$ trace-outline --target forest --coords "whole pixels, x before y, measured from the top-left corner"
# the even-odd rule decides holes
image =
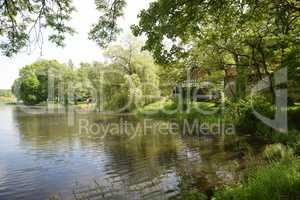
[[[39,60],[22,68],[12,87],[12,92],[17,100],[17,104],[22,103],[29,106],[44,105],[51,103],[74,107],[79,111],[100,112],[130,113],[140,117],[182,121],[183,119],[191,121],[196,119],[203,123],[220,121],[234,124],[239,135],[249,137],[265,145],[261,161],[248,168],[242,180],[237,183],[214,188],[210,191],[200,191],[188,187],[173,199],[263,200],[272,199],[298,199],[300,195],[300,128],[299,124],[300,110],[300,2],[296,0],[200,0],[156,0],[151,2],[148,8],[141,11],[138,16],[139,22],[131,26],[132,33],[122,41],[116,40],[121,31],[116,20],[123,16],[126,0],[116,0],[112,1],[96,0],[96,7],[102,14],[98,21],[92,28],[88,37],[97,43],[104,51],[105,62],[82,63],[77,67],[71,60],[67,63],[60,63],[55,60]],[[13,56],[30,43],[30,34],[27,30],[34,24],[34,28],[39,30],[46,26],[54,32],[48,39],[61,47],[68,34],[73,34],[74,30],[66,24],[73,9],[71,0],[31,1],[27,0],[15,1],[4,0],[0,2],[0,36],[4,38],[0,45],[3,56]],[[273,126],[258,118],[253,110],[268,119],[275,120],[277,115],[283,117]],[[208,99],[198,100],[198,95],[209,95]],[[213,112],[213,114],[199,113],[199,109]],[[237,151],[246,152],[245,147],[240,146]],[[50,9],[50,2],[58,5]],[[212,87],[202,85],[208,82]],[[33,22],[38,12],[38,20]],[[214,99],[217,90],[219,95]],[[176,88],[180,90],[177,95]]]

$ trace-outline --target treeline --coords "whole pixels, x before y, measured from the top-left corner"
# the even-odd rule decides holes
[[[276,110],[283,112],[288,110],[289,123],[296,115],[291,110],[295,103],[300,101],[299,89],[300,81],[300,14],[300,5],[298,0],[271,0],[255,1],[251,0],[239,1],[218,1],[212,0],[205,1],[159,0],[150,3],[148,9],[142,10],[139,16],[139,23],[131,27],[135,36],[147,35],[147,39],[144,48],[151,52],[157,62],[170,69],[170,73],[165,75],[171,79],[175,76],[178,81],[180,77],[173,74],[184,74],[187,69],[191,71],[191,77],[200,80],[222,79],[225,81],[226,107],[229,120],[234,122],[241,131],[269,138],[273,135],[274,130],[259,121],[253,112],[253,107],[261,114],[270,118],[274,118]],[[256,98],[252,98],[251,92],[263,85],[267,87],[255,94]],[[280,101],[281,96],[283,98],[281,108],[276,108],[275,103]],[[287,78],[283,72],[276,79],[276,72],[287,70]],[[283,94],[285,89],[288,89],[288,99]],[[294,124],[290,123],[289,129],[294,129]],[[288,105],[284,105],[286,99]]]
[[[251,0],[239,1],[218,1],[212,0],[204,1],[158,0],[150,3],[148,9],[140,11],[138,24],[132,26],[132,31],[135,36],[146,35],[146,41],[142,48],[151,52],[156,62],[163,66],[156,74],[161,77],[163,82],[175,85],[187,79],[187,71],[191,71],[192,79],[203,80],[219,80],[224,79],[233,98],[228,100],[236,102],[248,99],[252,86],[259,81],[267,79],[270,85],[267,100],[274,103],[277,89],[273,74],[280,69],[287,68],[289,76],[288,81],[289,92],[291,103],[299,100],[298,90],[300,75],[300,42],[299,38],[300,26],[300,6],[297,0],[273,0],[255,1]],[[98,8],[104,11],[104,18],[110,22],[95,26],[90,36],[101,46],[105,47],[115,38],[115,34],[119,32],[114,21],[123,14],[122,10],[126,4],[124,0],[115,0],[110,3],[124,2],[114,9],[102,5]],[[128,46],[123,50],[111,48],[107,51],[110,68],[116,68],[120,69],[135,81],[135,73],[139,78],[136,83],[145,81],[141,75],[142,71],[137,62],[132,70],[132,57],[127,55],[135,51],[142,55],[141,49]],[[46,98],[37,95],[31,96],[23,97],[25,103],[36,103]],[[153,67],[141,67],[144,69],[153,72]],[[137,95],[143,89],[135,90],[131,88]],[[168,93],[170,89],[161,88],[164,92]],[[120,53],[127,53],[126,60]],[[108,16],[118,16],[110,20]],[[143,66],[149,64],[145,59]],[[119,14],[114,15],[108,12],[115,12]],[[112,23],[109,27],[103,26]]]
[[[292,91],[299,86],[300,71],[299,67],[300,43],[299,37],[300,27],[300,5],[298,1],[294,0],[282,0],[276,1],[272,0],[256,1],[249,0],[243,1],[203,1],[159,0],[150,4],[149,9],[141,11],[138,25],[133,26],[133,31],[136,36],[144,34],[148,36],[145,47],[148,50],[152,52],[156,60],[167,65],[174,64],[184,64],[192,69],[199,68],[205,70],[209,73],[216,70],[223,72],[226,82],[235,81],[235,86],[233,89],[235,100],[243,99],[247,99],[253,84],[266,78],[270,82],[269,92],[271,93],[270,97],[274,101],[276,86],[274,78],[274,73],[278,70],[287,67],[289,74],[289,89]],[[299,96],[297,97],[293,95],[294,100],[299,100]],[[169,42],[168,48],[163,44]]]
[[[11,97],[12,95],[11,91],[9,90],[4,89],[0,89],[0,96],[3,97]]]
[[[132,110],[138,106],[142,106],[154,102],[160,97],[159,80],[159,66],[155,64],[151,55],[146,51],[141,51],[142,43],[133,39],[121,44],[116,44],[107,49],[105,53],[106,62],[81,63],[79,68],[75,68],[71,60],[68,64],[62,64],[55,60],[40,60],[30,65],[23,67],[20,71],[19,78],[15,80],[12,90],[17,99],[28,105],[35,105],[44,102],[50,102],[66,104],[94,103],[97,110],[109,109],[118,110],[123,112]]]
[[[15,101],[14,97],[11,91],[12,90],[0,89],[0,103],[14,103]]]

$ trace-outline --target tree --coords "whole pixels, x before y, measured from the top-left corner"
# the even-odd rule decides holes
[[[62,81],[67,81],[66,74],[67,67],[63,65],[54,60],[40,60],[30,65],[26,66],[20,70],[19,79],[15,80],[14,84],[12,88],[14,95],[19,99],[17,100],[22,100],[25,104],[34,105],[48,100],[49,84],[49,78],[51,74],[54,80],[53,81],[53,90],[57,99],[59,95],[58,92],[59,88],[57,86],[62,85]]]
[[[75,9],[72,4],[72,0],[44,0],[38,1],[22,0],[18,1],[8,0],[2,0],[0,3],[0,34],[1,38],[0,43],[0,48],[3,54],[10,57],[19,52],[23,47],[30,47],[35,43],[42,43],[43,33],[45,29],[50,30],[49,40],[59,46],[64,46],[64,41],[67,34],[74,34],[75,32],[73,28],[68,25],[72,14]],[[111,1],[103,0],[95,0],[97,10],[102,14],[99,18],[98,22],[94,24],[89,34],[89,38],[95,41],[101,47],[105,47],[113,41],[115,40],[117,35],[121,30],[117,25],[117,19],[124,14],[123,10],[126,5],[126,0],[115,0]]]
[[[101,98],[103,94],[101,93],[103,84],[104,84],[103,79],[102,72],[104,68],[105,67],[103,63],[95,62],[94,62],[92,66],[88,64],[85,64],[85,67],[89,67],[88,73],[88,77],[91,84],[93,88],[93,97],[95,98],[96,102],[96,109],[97,111],[101,111],[103,110],[102,105],[102,98]]]
[[[117,34],[121,32],[121,29],[118,27],[117,22],[118,18],[122,16],[124,14],[123,10],[126,5],[126,1],[124,0],[114,0],[110,1],[104,0],[95,0],[96,7],[99,11],[103,13],[100,17],[97,23],[93,25],[92,29],[89,34],[89,38],[95,41],[101,47],[106,47],[113,41],[115,41]]]
[[[299,42],[298,31],[299,31],[300,7],[298,2],[294,0],[274,0],[254,1],[250,0],[242,1],[214,1],[216,0],[202,1],[168,0],[159,0],[150,4],[150,7],[146,10],[141,11],[139,24],[132,27],[133,33],[137,36],[144,34],[148,37],[144,49],[151,51],[158,62],[165,64],[172,64],[184,59],[188,60],[191,54],[191,49],[204,44],[207,48],[203,52],[211,52],[210,49],[221,54],[221,63],[225,66],[232,65],[236,67],[237,74],[236,81],[237,90],[236,92],[237,98],[245,98],[245,86],[252,74],[261,79],[265,76],[269,78],[271,85],[270,90],[273,95],[275,94],[272,76],[273,71],[281,67],[286,55],[287,49]],[[225,57],[232,57],[233,62],[229,64]]]
[[[86,63],[81,63],[80,66],[80,68],[75,71],[75,80],[72,82],[75,82],[75,87],[76,103],[79,102],[85,102],[92,97],[92,89],[93,89],[90,79],[89,81],[90,64]]]
[[[143,52],[140,50],[143,44],[141,41],[135,41],[132,37],[128,37],[127,40],[121,43],[116,43],[112,45],[106,50],[105,55],[108,62],[104,63],[95,62],[92,64],[83,64],[79,70],[84,70],[89,75],[87,75],[93,89],[93,96],[96,101],[96,109],[99,111],[118,111],[127,112],[132,110],[139,106],[151,103],[156,100],[160,96],[158,71],[159,67],[155,63],[150,53],[145,51]]]
[[[65,33],[73,34],[74,30],[66,23],[71,19],[71,15],[74,10],[72,4],[72,0],[52,0],[48,1],[44,0],[39,1],[21,0],[17,1],[9,0],[4,0],[0,2],[0,35],[1,37],[0,48],[5,56],[11,56],[19,52],[24,47],[32,44],[32,43],[41,41],[42,33],[43,29],[48,28],[51,33],[48,39],[52,42],[59,46],[64,46]]]
[[[1,38],[0,43],[0,48],[3,54],[10,57],[17,53],[24,47],[30,47],[35,43],[43,43],[43,30],[50,30],[49,40],[59,46],[64,46],[64,41],[66,37],[66,34],[74,34],[75,30],[67,24],[68,23],[75,8],[72,4],[72,0],[44,0],[38,1],[22,0],[18,1],[8,0],[2,0],[0,3],[0,23],[1,21],[0,34]],[[96,9],[101,13],[98,22],[93,25],[89,34],[89,39],[93,40],[101,47],[106,48],[111,42],[115,41],[121,30],[118,26],[117,21],[124,13],[124,9],[126,5],[126,0],[114,0],[110,1],[106,0],[95,0]]]
[[[159,66],[155,63],[151,54],[147,51],[141,51],[143,44],[141,41],[135,39],[131,36],[128,36],[126,40],[121,44],[112,45],[106,52],[105,54],[111,61],[111,68],[112,68],[125,74],[128,81],[132,81],[133,83],[130,88],[131,88],[132,94],[140,95],[140,98],[134,95],[132,96],[137,100],[138,98],[141,102],[139,103],[142,105],[148,104],[152,102],[160,96],[159,85],[159,75],[158,77],[159,70]],[[137,101],[135,103],[139,104]]]
[[[39,81],[35,74],[34,74],[27,76],[23,79],[20,87],[21,91],[22,91],[20,96],[26,105],[27,104],[31,105],[39,103],[43,98],[41,94],[40,95],[39,90],[41,86]]]

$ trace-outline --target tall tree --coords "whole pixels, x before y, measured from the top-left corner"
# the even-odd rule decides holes
[[[49,80],[50,76],[53,76],[53,81],[54,85],[51,85],[54,93],[55,97],[59,97],[58,90],[59,90],[58,86],[61,85],[72,78],[69,71],[67,67],[59,63],[55,60],[39,60],[32,64],[24,67],[20,70],[19,77],[14,83],[13,90],[14,94],[18,99],[23,101],[26,104],[30,104],[32,105],[47,101],[49,92]]]

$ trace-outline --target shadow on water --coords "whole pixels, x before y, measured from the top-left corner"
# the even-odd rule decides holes
[[[73,116],[74,126],[70,126],[68,114],[62,113],[40,113],[30,114],[12,106],[0,107],[0,145],[4,147],[0,154],[0,199],[74,199],[78,200],[89,199],[166,199],[179,193],[186,188],[195,188],[208,193],[211,189],[224,183],[237,181],[241,178],[242,172],[249,161],[249,157],[258,154],[260,149],[245,138],[239,138],[234,136],[226,137],[208,137],[182,136],[180,132],[159,134],[150,128],[143,132],[145,125],[142,119],[128,118],[104,117],[96,113],[78,113]],[[111,126],[103,138],[103,132],[107,129],[99,129],[100,123],[105,127],[126,122],[133,126],[142,128],[133,134],[120,132],[124,129]],[[83,135],[80,131],[80,124],[84,120],[92,125]],[[162,121],[150,120],[151,125],[167,123]],[[95,128],[100,131],[95,134]]]

